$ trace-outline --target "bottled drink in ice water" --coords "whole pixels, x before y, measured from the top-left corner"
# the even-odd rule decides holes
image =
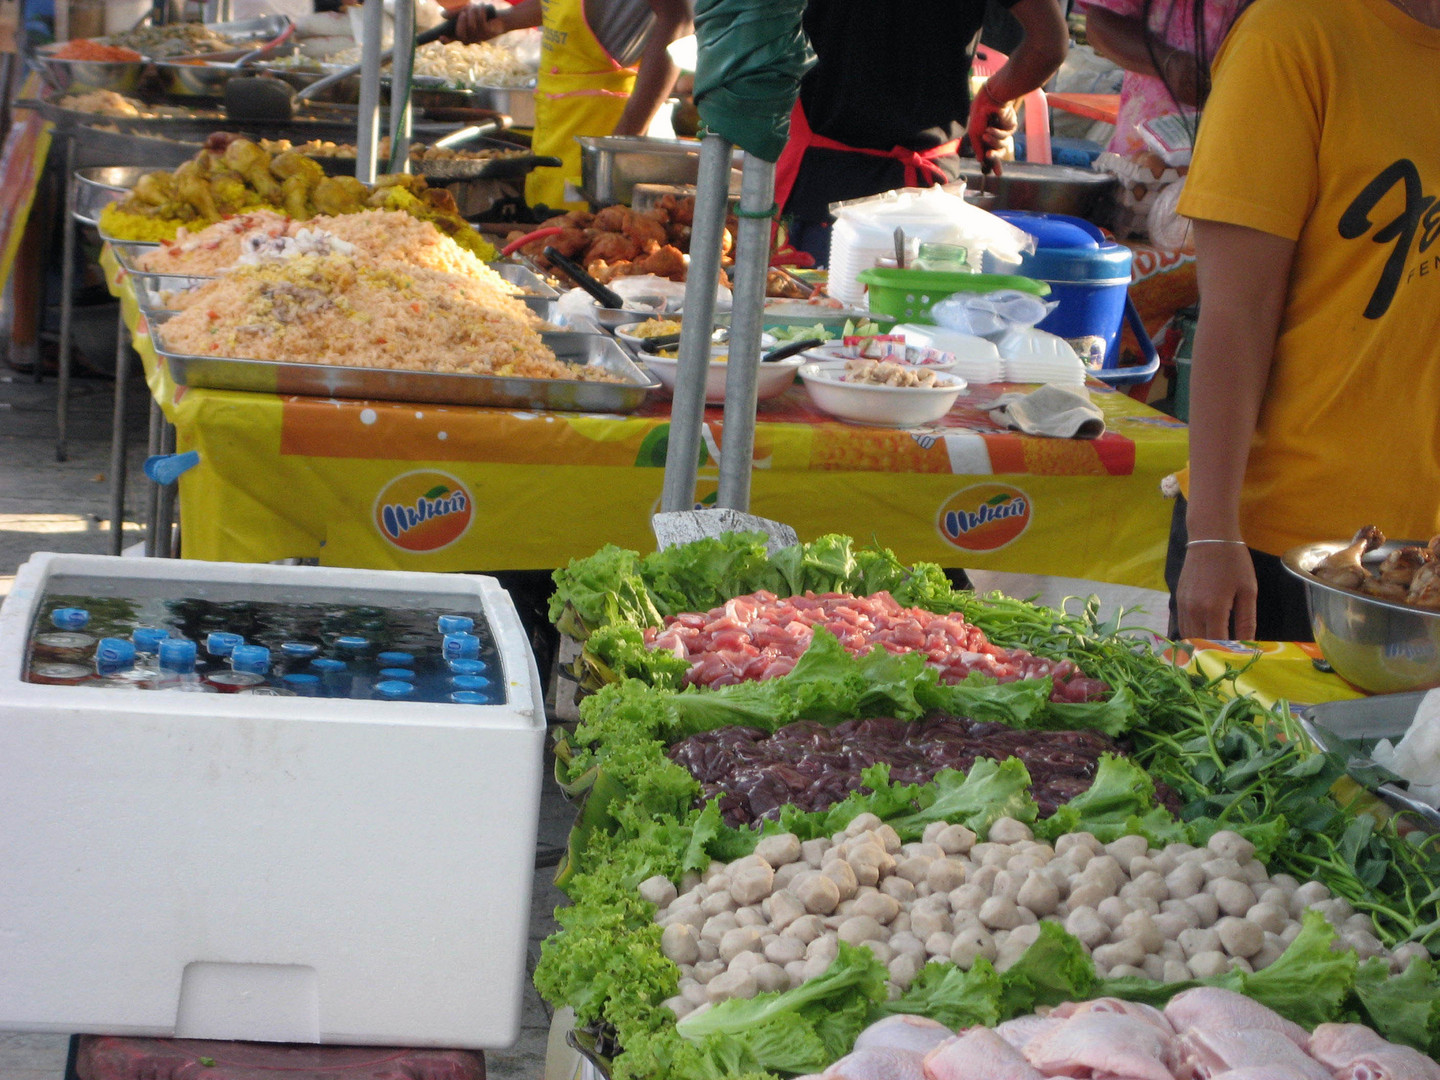
[[[136,649],[132,641],[121,638],[102,638],[97,645],[95,656],[97,670],[102,674],[114,674],[128,669],[134,665]]]
[[[378,654],[376,660],[387,667],[413,667],[415,663],[415,658],[411,653],[400,651],[385,651]]]
[[[365,650],[371,644],[367,638],[354,635],[343,635],[335,639],[336,647],[351,653],[357,653]]]
[[[292,659],[311,659],[319,653],[319,646],[308,642],[286,641],[280,646],[282,654],[286,657]]]
[[[264,676],[268,672],[270,664],[270,650],[264,646],[242,644],[236,646],[231,654],[231,665],[234,671],[252,673]]]
[[[56,629],[71,631],[83,630],[90,622],[90,615],[87,610],[73,607],[60,607],[51,612],[51,620]]]
[[[437,628],[442,635],[447,635],[457,633],[468,633],[474,629],[475,624],[474,619],[465,615],[440,615],[437,620]]]
[[[452,685],[458,690],[475,691],[482,691],[489,687],[491,681],[484,676],[474,675],[453,675],[451,681]]]
[[[165,638],[158,643],[159,666],[163,674],[189,674],[195,671],[198,650],[195,641],[182,638]]]
[[[488,703],[487,697],[483,694],[473,691],[458,690],[450,694],[450,699],[453,703],[462,704],[482,705]]]
[[[159,643],[169,637],[168,631],[164,629],[155,627],[137,627],[132,631],[131,640],[135,645],[137,653],[151,655],[157,655]]]
[[[264,684],[266,680],[263,675],[245,671],[228,671],[220,670],[208,675],[206,681],[222,693],[235,693]]]
[[[398,680],[385,680],[375,684],[373,690],[376,697],[385,700],[398,700],[414,694],[415,688],[410,682]]]
[[[320,691],[320,677],[316,675],[307,673],[289,673],[283,676],[284,686],[298,696],[317,696]]]
[[[378,674],[381,679],[392,679],[409,681],[415,679],[415,672],[408,668],[398,667],[387,667],[380,670]]]
[[[463,632],[447,633],[443,639],[443,654],[446,660],[474,659],[478,658],[480,645],[479,638],[475,635]]]
[[[206,643],[207,652],[212,656],[219,658],[230,656],[235,648],[244,643],[243,635],[227,632],[212,632],[207,636]]]

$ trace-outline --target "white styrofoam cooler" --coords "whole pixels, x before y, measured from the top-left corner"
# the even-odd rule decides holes
[[[22,566],[0,614],[0,1029],[319,1043],[494,1048],[514,1042],[520,1022],[545,722],[535,663],[508,595],[487,577],[42,554]],[[501,655],[507,705],[468,705],[126,691],[27,683],[19,677],[35,608],[56,574],[105,581],[155,579],[325,591],[339,601],[415,608],[437,594],[485,613]]]

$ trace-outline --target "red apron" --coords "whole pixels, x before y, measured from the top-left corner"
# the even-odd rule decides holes
[[[851,146],[815,133],[811,130],[798,97],[790,118],[789,138],[776,164],[775,181],[775,204],[783,209],[794,186],[805,152],[811,148],[837,150],[868,156],[895,159],[904,165],[904,187],[926,186],[948,182],[949,178],[935,162],[935,158],[959,154],[960,139],[956,139],[921,152],[898,145],[887,151]]]

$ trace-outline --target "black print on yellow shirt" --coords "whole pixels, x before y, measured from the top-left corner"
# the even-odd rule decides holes
[[[1404,185],[1405,202],[1401,213],[1374,232],[1373,243],[1395,243],[1363,314],[1367,319],[1377,319],[1388,311],[1400,282],[1416,236],[1420,234],[1418,252],[1424,254],[1440,237],[1440,207],[1434,196],[1424,194],[1418,168],[1411,160],[1401,158],[1381,171],[1357,196],[1339,219],[1339,233],[1345,240],[1363,237],[1374,227],[1368,216],[1388,192],[1399,183]]]

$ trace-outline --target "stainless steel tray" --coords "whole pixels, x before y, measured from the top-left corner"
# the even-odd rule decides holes
[[[141,176],[154,169],[141,166],[112,166],[77,170],[74,177],[76,187],[73,213],[77,221],[91,226],[98,224],[99,215],[106,205],[123,200],[135,186]]]
[[[692,140],[676,140],[638,136],[586,136],[575,139],[581,146],[582,187],[589,202],[601,205],[632,203],[634,186],[640,183],[694,185],[698,179],[700,142]],[[732,170],[743,163],[743,151],[736,150],[732,157]]]
[[[549,300],[557,299],[560,294],[539,275],[529,268],[515,263],[496,262],[490,264],[491,268],[506,281],[521,289],[526,295]]]
[[[129,273],[138,308],[148,315],[157,311],[168,310],[172,307],[170,295],[205,285],[214,279],[210,277],[176,275],[140,271]]]
[[[156,243],[137,241],[111,240],[110,245],[121,268],[129,274],[152,274],[156,272],[140,269],[136,262],[141,256],[154,250],[160,245]]]
[[[1378,695],[1367,698],[1319,704],[1307,707],[1299,713],[1298,719],[1306,733],[1321,749],[1344,756],[1353,778],[1393,807],[1416,815],[1434,829],[1440,830],[1440,811],[1411,797],[1401,785],[1380,780],[1374,775],[1376,763],[1368,756],[1381,738],[1397,742],[1409,728],[1427,691],[1415,692]]]
[[[618,383],[516,378],[222,358],[174,353],[163,346],[164,325],[169,313],[152,312],[147,315],[152,341],[177,384],[191,387],[267,393],[541,410],[621,413],[634,411],[659,383],[637,366],[616,341],[598,334],[543,333],[542,339],[561,361],[600,367],[626,381]]]

